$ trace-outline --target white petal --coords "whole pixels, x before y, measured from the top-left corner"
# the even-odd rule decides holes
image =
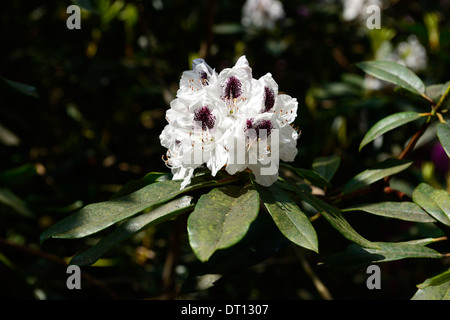
[[[297,114],[298,104],[297,99],[285,94],[282,94],[277,97],[275,105],[274,112],[277,116],[283,126],[290,124],[296,119]]]
[[[261,174],[261,166],[259,165],[250,165],[249,168],[253,173],[255,176],[255,181],[259,184],[266,187],[270,186],[275,182],[276,182],[279,176],[279,174],[278,169],[275,174],[269,175]]]

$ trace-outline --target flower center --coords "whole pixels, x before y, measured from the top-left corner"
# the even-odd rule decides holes
[[[199,77],[202,84],[204,86],[208,85],[208,75],[206,71],[203,71],[199,72]]]
[[[195,110],[194,115],[194,121],[197,121],[202,123],[202,129],[204,130],[213,128],[215,123],[215,117],[212,113],[211,109],[207,106],[203,106]]]
[[[264,112],[266,112],[270,111],[273,107],[275,103],[275,95],[273,89],[270,88],[266,86],[264,88],[265,92],[264,93]]]
[[[256,131],[256,135],[258,139],[260,136],[260,131],[261,129],[265,129],[267,134],[266,137],[269,137],[271,133],[271,131],[274,127],[271,121],[266,119],[267,120],[262,120],[256,123],[253,123],[254,119],[247,119],[246,122],[246,130],[250,129],[254,129]]]
[[[224,88],[223,93],[223,99],[226,100],[230,100],[238,98],[242,93],[242,85],[240,81],[234,75],[226,80],[225,85],[222,87]]]

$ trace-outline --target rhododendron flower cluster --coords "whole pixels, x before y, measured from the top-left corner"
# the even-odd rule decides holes
[[[284,94],[279,94],[277,84],[269,73],[258,79],[252,78],[252,71],[245,56],[241,56],[232,68],[227,68],[218,73],[202,59],[195,59],[191,70],[183,72],[177,94],[166,113],[167,124],[160,136],[161,145],[168,149],[164,159],[167,166],[172,169],[173,179],[182,179],[182,189],[189,184],[196,168],[204,165],[211,170],[212,177],[221,169],[232,175],[248,169],[254,174],[256,182],[268,187],[278,179],[279,160],[293,161],[297,154],[297,140],[300,134],[293,127],[293,122],[296,118],[298,103],[296,99]]]

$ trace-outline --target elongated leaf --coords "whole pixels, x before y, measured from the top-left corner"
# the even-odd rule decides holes
[[[367,61],[355,64],[360,68],[367,73],[377,78],[390,82],[403,88],[411,92],[422,96],[425,92],[425,86],[423,82],[414,72],[407,68],[395,62],[389,61]]]
[[[433,286],[427,287],[423,289],[419,289],[411,299],[412,300],[450,300],[450,281],[441,284],[437,286]]]
[[[250,225],[258,215],[259,209],[259,197],[257,192],[252,188],[244,188],[233,186],[227,186],[220,188],[215,188],[207,194],[201,196],[194,210],[190,215],[188,221],[188,227],[189,241],[192,248],[197,257],[202,261],[207,261],[216,250],[227,248],[239,242],[245,235]]]
[[[428,279],[423,283],[417,286],[419,289],[411,299],[412,300],[450,300],[450,269],[438,275]]]
[[[437,127],[437,135],[439,139],[442,146],[447,154],[448,157],[450,157],[450,121],[445,122],[447,123],[440,123]]]
[[[414,202],[420,206],[426,211],[433,217],[437,220],[446,225],[450,227],[450,197],[448,193],[444,190],[437,189],[425,183],[421,183],[413,192],[412,197]]]
[[[335,155],[330,155],[332,156],[324,157],[319,157],[315,159],[312,165],[312,169],[327,181],[331,181],[331,180],[336,172],[340,164],[341,159],[339,156]]]
[[[263,187],[254,182],[264,204],[275,223],[283,235],[291,241],[300,246],[309,249],[318,253],[318,241],[316,232],[309,219],[305,213],[301,211],[301,210],[284,190],[279,187],[277,183],[273,184],[269,187]]]
[[[155,182],[159,178],[165,175],[166,175],[166,173],[158,172],[150,172],[145,175],[142,179],[136,180],[132,180],[128,182],[117,192],[113,195],[112,199],[121,197],[129,194],[135,191]]]
[[[192,209],[195,205],[191,204],[192,197],[188,196],[182,196],[182,197],[160,206],[150,211],[129,219],[122,223],[113,231],[88,250],[74,257],[69,263],[72,264],[82,266],[90,265],[94,263],[107,252],[118,244],[144,229],[161,222],[166,221],[180,214]]]
[[[375,215],[398,219],[407,221],[420,222],[424,223],[427,222],[435,222],[436,220],[432,218],[429,214],[416,204],[412,202],[382,202],[380,203],[366,204],[354,206],[345,209],[342,211],[364,211]]]
[[[377,244],[366,239],[359,234],[348,222],[344,217],[339,209],[325,202],[311,194],[307,193],[304,189],[300,188],[293,184],[291,184],[297,191],[296,195],[304,201],[313,207],[324,216],[327,221],[339,232],[346,238],[351,241],[361,245],[361,246],[371,248],[378,248]]]
[[[30,218],[34,217],[34,215],[28,207],[24,200],[21,199],[9,189],[5,188],[0,188],[0,203],[6,204],[12,208],[18,213],[26,217]]]
[[[28,96],[38,99],[40,99],[40,95],[35,87],[30,85],[18,82],[1,77],[0,78],[1,79],[11,87],[22,94]]]
[[[337,266],[341,268],[345,268],[348,271],[353,271],[374,263],[378,263],[392,261],[400,260],[408,258],[442,258],[442,255],[438,252],[421,244],[412,244],[408,242],[391,243],[385,242],[376,242],[380,249],[364,248],[356,244],[349,245],[343,252],[327,257],[323,263],[330,266]]]
[[[359,189],[365,186],[369,185],[386,177],[400,172],[408,168],[412,163],[412,161],[393,159],[392,158],[386,160],[379,164],[358,174],[345,184],[342,192],[346,194]]]
[[[41,242],[51,237],[56,238],[79,238],[87,236],[104,229],[114,224],[130,217],[148,208],[159,205],[166,202],[183,193],[200,188],[219,185],[233,180],[230,179],[218,181],[214,180],[206,181],[201,180],[196,183],[194,182],[189,186],[180,191],[181,180],[174,180],[158,182],[148,185],[128,195],[107,201],[87,205],[85,207],[53,225],[42,233],[40,238]]]
[[[366,134],[360,144],[359,149],[360,150],[366,145],[377,138],[385,133],[412,121],[416,120],[422,116],[419,113],[411,111],[402,112],[393,114],[377,122]]]
[[[284,163],[283,162],[282,166],[287,168],[293,171],[301,177],[314,185],[321,187],[329,187],[332,185],[326,179],[314,171],[300,168],[296,168]]]
[[[450,281],[450,269],[449,269],[433,277],[429,278],[422,283],[416,286],[420,289],[423,289],[430,286],[437,286],[449,281]]]

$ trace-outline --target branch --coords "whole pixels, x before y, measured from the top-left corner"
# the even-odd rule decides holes
[[[435,112],[437,112],[446,102],[450,96],[450,85],[449,85],[444,93],[441,97],[438,103],[434,109]]]

